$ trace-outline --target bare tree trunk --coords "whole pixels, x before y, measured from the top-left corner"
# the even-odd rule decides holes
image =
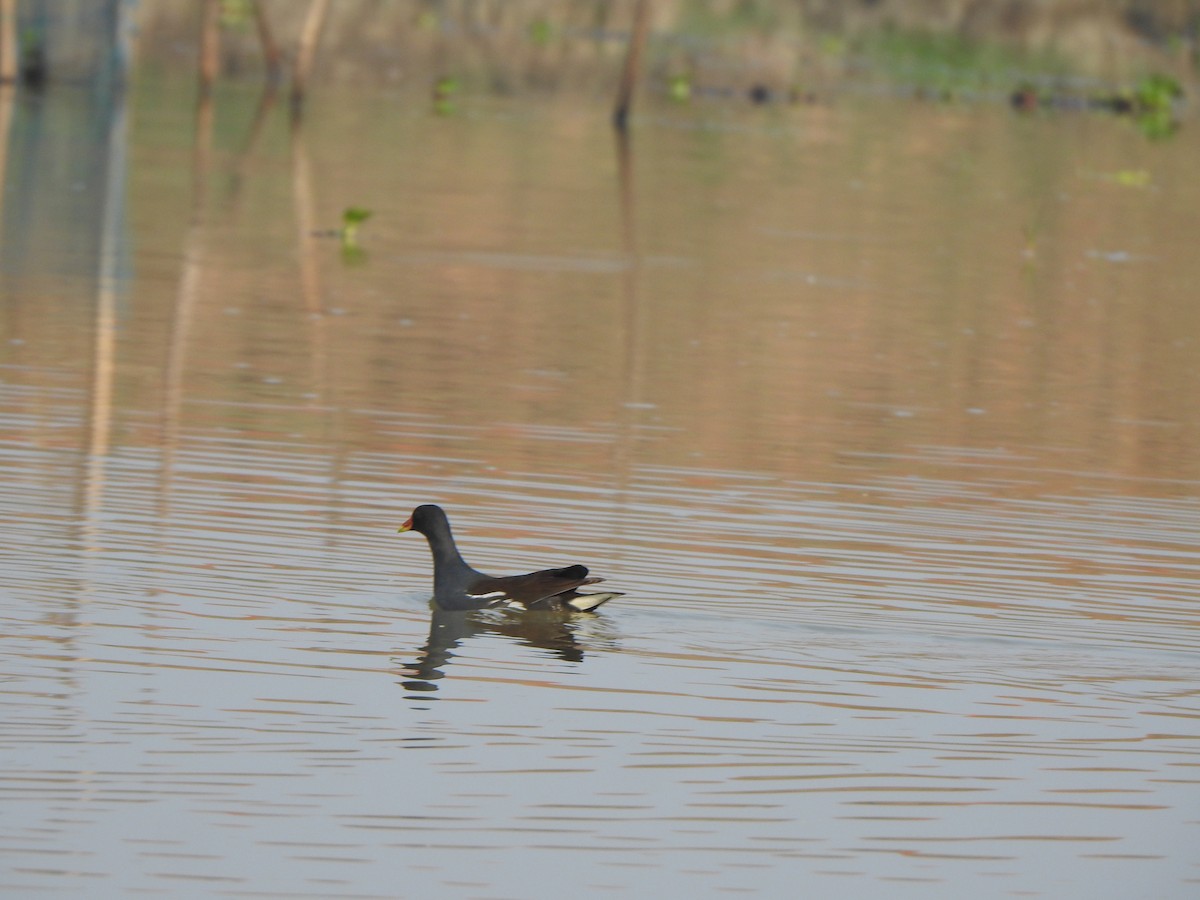
[[[265,63],[268,81],[272,84],[276,84],[279,80],[282,68],[282,54],[280,48],[273,35],[262,0],[253,0],[253,8],[257,32]]]
[[[200,94],[205,97],[210,93],[219,71],[220,55],[220,0],[202,0],[201,27],[199,63]]]
[[[631,38],[620,83],[618,89],[617,100],[613,114],[613,125],[622,132],[626,129],[635,86],[640,76],[641,64],[649,21],[649,0],[636,0]]]
[[[17,7],[17,0],[0,0],[0,83],[11,84],[16,81],[18,70],[16,17]]]
[[[329,0],[312,0],[301,32],[293,76],[291,100],[293,107],[299,107],[303,101],[319,36],[329,5]]]

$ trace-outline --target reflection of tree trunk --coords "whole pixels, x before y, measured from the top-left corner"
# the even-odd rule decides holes
[[[633,451],[636,444],[636,421],[644,402],[644,313],[639,295],[639,282],[640,269],[636,233],[635,191],[633,173],[633,157],[630,138],[627,130],[617,129],[616,146],[621,227],[621,242],[625,258],[625,265],[622,280],[622,333],[624,349],[621,407],[617,412],[618,430],[614,444],[615,448],[614,470],[617,474],[616,492],[623,506],[628,494],[633,466]]]
[[[83,503],[84,545],[89,546],[95,542],[96,517],[103,500],[106,460],[109,451],[112,425],[112,401],[115,377],[117,331],[116,316],[118,285],[118,263],[124,222],[125,184],[127,165],[126,105],[124,92],[116,91],[110,97],[109,124],[97,280],[91,390]]]
[[[337,427],[339,414],[337,405],[329,395],[329,351],[327,330],[330,326],[325,314],[322,291],[316,206],[311,166],[300,107],[293,105],[291,120],[292,187],[296,213],[297,239],[301,293],[311,329],[310,361],[313,405],[322,405],[329,411],[323,413],[331,418],[330,427]],[[335,451],[328,456],[331,484],[341,485],[347,452],[345,441],[335,441]],[[339,495],[333,499],[330,511],[331,524],[337,524],[340,506]],[[339,528],[330,528],[330,549],[335,548]]]
[[[278,90],[275,81],[268,81],[260,97],[246,141],[231,167],[231,185],[232,205],[235,210],[240,204],[247,162],[253,155],[260,141],[267,120],[276,102]]]
[[[322,313],[320,274],[317,255],[316,222],[315,202],[312,186],[311,167],[303,132],[301,116],[293,114],[291,134],[292,184],[298,230],[297,239],[302,294],[306,310],[313,315]]]
[[[644,372],[642,346],[643,332],[642,311],[638,296],[639,262],[636,235],[633,159],[630,137],[627,132],[619,131],[616,136],[616,148],[618,168],[622,248],[626,259],[622,281],[625,349],[625,382],[624,401],[627,408],[642,403]]]
[[[324,397],[327,381],[327,356],[324,311],[318,252],[316,205],[313,190],[310,160],[304,135],[301,115],[294,109],[291,124],[291,144],[293,191],[296,215],[301,294],[313,328],[312,361],[314,393],[317,398]]]
[[[163,478],[168,492],[173,476],[174,460],[179,441],[180,420],[188,345],[201,281],[203,257],[203,231],[207,213],[209,175],[214,112],[211,94],[202,92],[197,107],[193,154],[193,185],[192,212],[183,247],[181,272],[170,335],[164,392]]]

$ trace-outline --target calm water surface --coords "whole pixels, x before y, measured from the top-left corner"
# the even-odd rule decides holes
[[[1194,897],[1200,889],[1200,271],[1196,129],[1158,145],[1103,117],[1016,119],[1005,110],[856,100],[799,109],[645,109],[624,149],[588,103],[531,99],[470,104],[450,118],[383,94],[319,97],[301,128],[235,90],[197,117],[187,85],[143,84],[117,115],[67,91],[5,105],[8,127],[0,281],[1,704],[0,889],[13,896],[544,897],[591,895]],[[394,529],[422,501],[446,505],[468,560],[499,573],[584,561],[627,594],[594,617],[433,614],[425,542]],[[357,255],[322,236],[352,204],[372,209]]]

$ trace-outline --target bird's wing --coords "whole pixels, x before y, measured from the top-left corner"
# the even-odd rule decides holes
[[[481,599],[494,600],[497,604],[505,602],[516,602],[527,606],[585,585],[596,583],[603,580],[595,576],[588,577],[588,569],[580,564],[562,568],[548,569],[521,575],[498,577],[483,576],[471,582],[467,589],[468,595]]]

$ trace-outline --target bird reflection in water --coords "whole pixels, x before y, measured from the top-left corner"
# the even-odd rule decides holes
[[[427,694],[438,691],[437,682],[447,676],[445,670],[455,657],[454,651],[468,639],[482,635],[497,635],[506,637],[521,645],[550,652],[553,656],[566,662],[579,663],[584,659],[584,650],[577,637],[580,630],[587,628],[590,645],[615,647],[615,640],[596,615],[555,610],[539,611],[492,610],[464,611],[449,611],[434,607],[432,612],[428,641],[418,649],[418,658],[412,663],[401,664],[396,673],[402,676],[400,684],[408,690]],[[600,629],[599,633],[590,633],[595,629]]]

